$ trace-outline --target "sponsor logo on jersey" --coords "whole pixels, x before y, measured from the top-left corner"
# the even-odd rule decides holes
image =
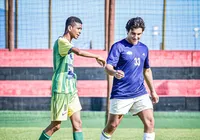
[[[129,51],[125,54],[130,55],[132,55],[132,53],[133,52]]]

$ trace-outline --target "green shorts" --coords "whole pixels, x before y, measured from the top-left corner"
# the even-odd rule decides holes
[[[82,108],[80,103],[79,98],[77,93],[73,94],[66,94],[54,93],[51,98],[51,120],[54,121],[62,121],[67,120],[67,118],[71,116],[76,112],[81,110]]]

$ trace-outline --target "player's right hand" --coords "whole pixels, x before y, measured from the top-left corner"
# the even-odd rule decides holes
[[[104,67],[105,67],[106,63],[105,59],[101,57],[97,57],[99,58],[96,58],[96,60],[98,63],[99,64]]]
[[[114,75],[115,78],[120,79],[124,77],[125,75],[123,71],[121,70],[116,70],[115,74]]]
[[[159,97],[157,93],[155,92],[157,91],[152,91],[151,94],[153,104],[155,104],[159,102]]]

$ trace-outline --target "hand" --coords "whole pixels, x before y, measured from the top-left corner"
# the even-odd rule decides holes
[[[107,62],[103,59],[105,58],[99,57],[97,58],[96,59],[97,63],[102,66],[105,67],[106,63]]]
[[[152,94],[151,95],[153,104],[155,104],[159,102],[159,97],[155,91],[150,93]]]
[[[115,74],[114,75],[115,78],[120,79],[124,77],[124,72],[121,70],[116,70]]]

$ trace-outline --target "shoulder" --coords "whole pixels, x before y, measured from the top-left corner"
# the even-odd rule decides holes
[[[139,42],[139,46],[146,50],[148,50],[148,49],[147,45],[146,45],[141,42]]]
[[[148,48],[147,45],[143,44],[145,43],[139,42],[139,45],[143,47]]]
[[[115,44],[122,46],[125,46],[127,42],[125,39],[123,39],[121,40],[116,42]]]
[[[63,37],[60,37],[56,40],[58,40],[58,44],[61,45],[65,45],[63,44],[68,45],[72,45],[68,40]]]
[[[124,39],[121,40],[116,42],[112,45],[112,49],[123,50],[124,45],[125,47]]]
[[[56,39],[54,43],[53,49],[54,48],[55,50],[58,46],[58,39]]]

